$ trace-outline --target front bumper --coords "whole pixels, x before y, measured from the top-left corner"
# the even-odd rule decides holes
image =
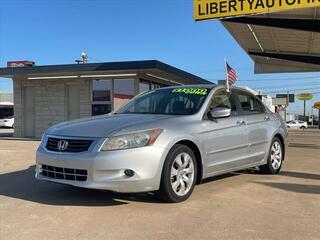
[[[163,163],[165,158],[164,149],[156,146],[150,146],[132,149],[115,151],[97,152],[67,153],[55,152],[49,151],[41,145],[38,150],[36,156],[36,177],[37,179],[81,187],[85,188],[109,190],[117,192],[144,192],[158,190],[159,188]],[[80,169],[87,170],[87,181],[82,181],[59,179],[48,177],[41,174],[41,169],[42,165],[47,165],[61,168]],[[133,170],[135,173],[133,177],[128,177],[123,172],[127,169]]]
[[[12,127],[12,124],[13,123],[9,122],[0,121],[0,127]]]

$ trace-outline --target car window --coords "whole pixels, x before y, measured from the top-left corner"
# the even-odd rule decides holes
[[[7,106],[9,107],[0,107],[0,119],[5,118],[11,116],[13,116],[13,107],[11,106]]]
[[[264,105],[254,96],[248,93],[239,91],[239,92],[236,93],[241,109],[241,114],[247,115],[251,114],[255,114],[264,113],[266,112]]]
[[[214,94],[209,105],[209,111],[217,107],[223,107],[231,109],[231,116],[233,116],[237,115],[237,110],[236,105],[232,98],[232,95],[224,90],[220,90]]]

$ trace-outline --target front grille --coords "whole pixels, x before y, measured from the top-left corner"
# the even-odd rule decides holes
[[[87,140],[69,139],[61,139],[49,137],[46,146],[46,148],[51,151],[64,152],[81,152],[88,151],[93,141],[94,140]],[[59,141],[63,141],[67,142],[67,147],[64,149],[59,149],[58,145],[59,143]]]
[[[74,169],[57,167],[46,165],[42,165],[42,170],[40,174],[47,177],[57,179],[69,180],[78,181],[86,181],[87,179],[87,170],[79,169]]]

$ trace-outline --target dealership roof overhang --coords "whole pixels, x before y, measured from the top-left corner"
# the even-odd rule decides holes
[[[259,15],[254,15],[247,17],[239,17],[225,19],[221,22],[239,44],[249,55],[253,60],[255,64],[255,73],[271,73],[294,72],[305,72],[320,71],[320,7],[309,8],[285,11]]]
[[[136,61],[114,62],[93,63],[83,64],[52,65],[42,66],[6,68],[0,68],[0,77],[15,78],[21,77],[24,78],[43,78],[47,77],[52,78],[57,77],[61,78],[61,74],[67,78],[73,75],[87,77],[88,76],[92,77],[97,76],[127,76],[136,74],[138,77],[143,78],[145,77],[149,79],[152,78],[164,81],[168,81],[173,83],[188,84],[207,84],[211,82],[187,72],[164,63],[156,60],[148,60],[144,61]]]

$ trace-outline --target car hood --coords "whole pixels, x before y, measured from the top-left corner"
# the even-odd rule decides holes
[[[132,127],[138,125],[145,126],[143,125],[148,124],[162,120],[173,117],[175,116],[157,115],[133,114],[121,114],[119,115],[107,115],[96,117],[75,120],[58,124],[51,127],[46,131],[46,134],[61,136],[78,137],[96,137],[98,138],[103,137],[107,137],[116,133]]]

